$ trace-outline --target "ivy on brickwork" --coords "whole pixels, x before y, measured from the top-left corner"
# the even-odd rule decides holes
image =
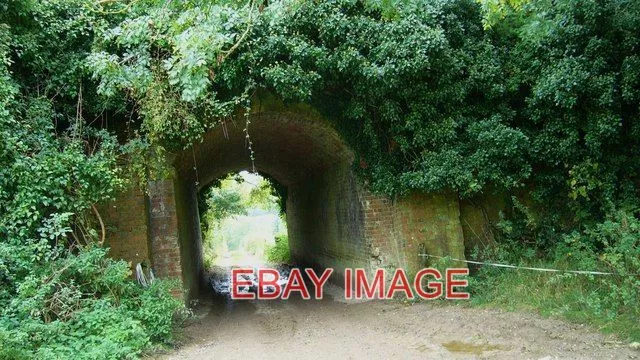
[[[124,93],[139,104],[146,136],[171,150],[188,147],[212,127],[248,104],[256,89],[268,89],[286,101],[311,103],[326,113],[360,157],[358,169],[375,190],[394,195],[412,191],[455,191],[464,197],[493,190],[510,192],[526,187],[533,190],[534,200],[551,205],[570,228],[580,221],[600,219],[621,203],[631,203],[637,198],[638,144],[638,21],[639,4],[615,0],[581,2],[573,0],[551,1],[499,0],[378,1],[278,1],[266,3],[226,1],[198,1],[174,2],[143,0],[132,2],[105,2],[103,11],[117,12],[121,16],[102,30],[88,62],[99,84],[98,91],[108,97]]]
[[[610,222],[618,224],[621,217],[637,224],[640,150],[640,2],[623,0],[541,0],[271,1],[267,2],[203,1],[138,1],[129,3],[111,2],[104,9],[121,13],[123,18],[110,24],[101,34],[88,61],[103,95],[125,93],[141,106],[144,128],[150,139],[174,150],[188,146],[250,99],[257,89],[266,89],[286,101],[312,104],[330,119],[357,154],[356,169],[375,191],[400,196],[411,191],[454,191],[462,197],[477,197],[490,192],[506,194],[507,208],[496,232],[509,244],[521,244],[510,252],[516,259],[557,256],[550,249],[561,245],[560,260],[570,261],[567,248],[589,249],[594,266],[638,270],[639,240],[610,241],[588,236]],[[636,280],[624,284],[622,309],[640,298]]]

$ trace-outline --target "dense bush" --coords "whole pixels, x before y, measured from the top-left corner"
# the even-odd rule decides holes
[[[579,322],[595,324],[600,328],[637,341],[640,337],[640,306],[640,222],[636,214],[621,210],[602,222],[564,236],[561,241],[546,249],[546,256],[540,256],[518,236],[514,237],[504,234],[499,245],[476,253],[473,257],[486,257],[498,262],[565,270],[582,270],[604,272],[613,275],[596,275],[540,272],[489,267],[482,267],[475,272],[472,284],[474,302],[498,304],[513,309],[537,310],[547,315],[560,315]]]
[[[91,95],[91,84],[85,81],[84,60],[92,40],[91,32],[100,19],[86,13],[88,3],[81,1],[14,1],[0,4],[0,167],[0,359],[110,359],[133,358],[154,343],[170,341],[174,312],[183,305],[169,293],[170,284],[159,282],[145,290],[131,279],[130,264],[107,258],[107,249],[103,248],[105,234],[98,225],[102,220],[96,204],[112,199],[125,184],[117,162],[122,152],[114,136],[87,124],[85,117],[96,117],[96,109],[105,110]]]
[[[268,262],[275,263],[283,263],[287,264],[291,262],[290,248],[288,240],[288,236],[285,234],[280,234],[275,237],[275,245],[271,246],[266,249],[266,257]]]
[[[127,18],[104,31],[91,58],[91,67],[100,81],[100,91],[108,96],[127,91],[142,105],[146,132],[164,146],[178,148],[189,145],[222,118],[230,116],[239,105],[246,106],[257,89],[266,88],[288,101],[313,103],[331,119],[357,152],[359,169],[375,190],[397,195],[413,190],[432,191],[453,190],[464,196],[490,191],[515,192],[526,187],[540,208],[549,208],[549,226],[564,232],[581,223],[599,221],[619,203],[637,201],[638,165],[640,70],[638,39],[640,4],[621,0],[506,1],[485,3],[484,8],[471,0],[439,1],[396,1],[392,2],[362,1],[306,2],[277,1],[259,9],[254,3],[240,8],[233,2],[173,2],[169,4],[142,1],[123,10]]]
[[[169,284],[158,281],[145,290],[131,280],[131,272],[127,263],[106,258],[106,250],[99,248],[89,248],[74,254],[63,255],[55,262],[35,268],[39,276],[34,275],[19,282],[20,288],[10,301],[4,299],[4,310],[0,319],[0,359],[110,359],[135,358],[153,343],[169,341],[173,330],[174,313],[181,305],[181,301],[171,296]]]
[[[0,206],[3,210],[0,218],[0,358],[84,358],[89,359],[134,357],[152,342],[170,340],[173,315],[182,303],[170,295],[166,284],[158,283],[146,291],[131,279],[129,264],[109,259],[101,245],[101,235],[95,229],[99,213],[88,211],[95,203],[111,198],[122,185],[115,162],[116,158],[114,139],[102,132],[92,133],[92,137],[74,137],[65,132],[56,135],[53,125],[51,105],[41,99],[32,99],[23,113],[5,105],[0,124],[0,131],[4,140],[0,165]],[[14,108],[25,104],[17,101]]]
[[[640,222],[634,213],[618,212],[611,218],[579,232],[565,236],[565,242],[558,246],[558,252],[555,258],[564,258],[568,262],[587,269],[600,269],[605,272],[612,272],[614,276],[600,276],[592,279],[599,295],[597,297],[590,293],[588,303],[594,310],[607,316],[614,316],[619,313],[630,314],[640,319],[640,253]]]

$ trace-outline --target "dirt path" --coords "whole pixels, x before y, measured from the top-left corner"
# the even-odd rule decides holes
[[[404,304],[398,302],[380,301],[346,304],[326,299],[322,301],[306,301],[294,300],[275,302],[238,303],[233,310],[211,310],[202,315],[202,319],[185,328],[185,345],[174,352],[157,356],[158,359],[344,359],[605,359],[640,359],[640,353],[583,327],[556,320],[543,319],[533,315],[428,303]]]

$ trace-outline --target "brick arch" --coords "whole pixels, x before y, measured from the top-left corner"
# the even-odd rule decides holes
[[[287,188],[287,225],[292,256],[297,263],[320,268],[329,267],[340,269],[346,266],[370,267],[370,248],[365,241],[365,217],[363,188],[356,179],[352,171],[353,153],[330,123],[307,105],[286,105],[274,98],[254,99],[250,117],[249,133],[255,158],[253,164],[246,145],[245,118],[241,116],[226,121],[205,135],[201,142],[175,156],[173,162],[176,172],[170,188],[156,188],[158,199],[173,197],[164,204],[166,208],[175,207],[175,221],[161,211],[157,211],[158,217],[154,220],[154,206],[151,207],[151,228],[160,227],[161,232],[175,228],[177,236],[152,236],[152,251],[154,266],[159,264],[170,272],[163,275],[176,276],[178,269],[187,289],[196,289],[202,279],[201,238],[197,205],[197,191],[213,180],[230,172],[253,169],[268,174]],[[176,242],[176,237],[180,253],[164,251],[167,242]],[[160,209],[162,202],[152,201]]]
[[[352,170],[354,155],[335,129],[311,107],[303,105],[287,105],[265,94],[253,103],[249,129],[255,155],[255,169],[271,176],[287,188],[287,224],[292,255],[297,263],[318,268],[333,267],[339,276],[345,267],[403,267],[413,272],[424,264],[417,255],[419,251],[464,258],[464,241],[460,218],[460,208],[456,194],[412,194],[402,199],[393,199],[370,193],[364,184],[358,181]],[[109,238],[114,256],[137,262],[148,260],[157,276],[181,279],[189,298],[196,296],[203,285],[201,237],[197,201],[197,191],[214,179],[234,171],[249,170],[253,167],[245,143],[244,118],[240,116],[207,133],[201,142],[186,150],[172,156],[171,162],[175,170],[172,178],[149,183],[148,196],[137,193],[127,193],[117,201],[108,217],[112,225],[125,225]],[[133,216],[126,207],[133,204],[136,212],[145,207],[147,216]],[[142,239],[145,229],[148,236]],[[134,236],[135,242],[128,241]]]
[[[226,120],[204,136],[203,141],[177,155],[174,161],[175,168],[183,179],[197,183],[198,189],[207,184],[212,180],[231,172],[241,170],[251,170],[255,165],[255,170],[267,173],[286,187],[318,175],[337,165],[350,165],[353,161],[353,153],[330,124],[311,108],[303,105],[286,106],[268,105],[259,103],[254,107],[259,109],[250,114],[248,132],[255,158],[252,163],[246,143],[246,124],[244,116],[240,116]]]

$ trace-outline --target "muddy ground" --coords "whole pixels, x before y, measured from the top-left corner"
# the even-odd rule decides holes
[[[374,301],[354,303],[335,301],[328,295],[321,301],[303,301],[295,298],[285,301],[257,301],[235,302],[232,306],[201,304],[196,313],[198,319],[185,327],[180,347],[165,354],[157,354],[151,357],[159,359],[354,359],[617,359],[640,359],[640,353],[624,344],[584,326],[522,313],[470,308],[466,306],[426,302],[410,304],[394,301]]]

